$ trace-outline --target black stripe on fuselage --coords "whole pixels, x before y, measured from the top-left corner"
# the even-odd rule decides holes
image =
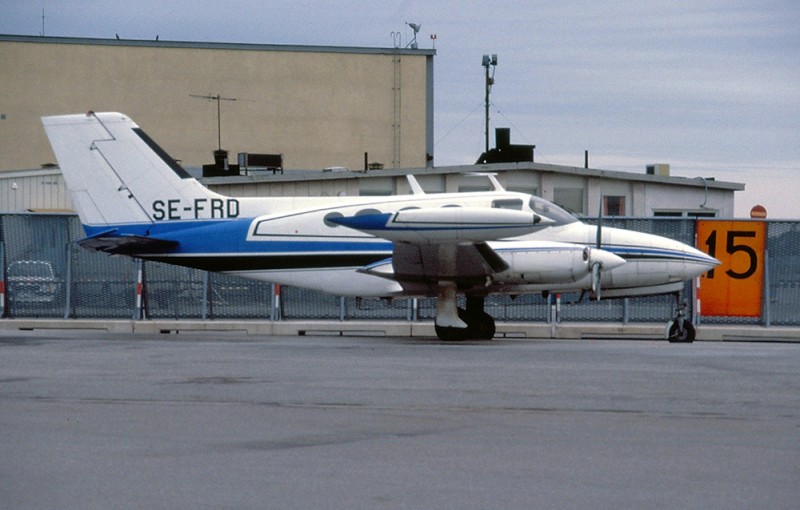
[[[686,261],[687,258],[678,254],[674,255],[652,254],[637,254],[615,253],[617,255],[627,261],[646,261],[651,262],[662,261]]]
[[[226,272],[272,270],[315,269],[359,267],[373,263],[387,258],[390,254],[316,254],[314,255],[226,255],[212,256],[208,255],[186,256],[170,256],[156,255],[142,257],[148,260],[215,272]]]

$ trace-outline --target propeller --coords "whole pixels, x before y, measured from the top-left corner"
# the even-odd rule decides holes
[[[598,301],[601,299],[601,285],[603,264],[601,260],[594,259],[590,263],[590,268],[592,275],[592,291]],[[596,232],[596,240],[595,247],[597,250],[601,250],[602,240],[602,196],[601,198],[598,213],[598,220]]]
[[[602,275],[602,271],[611,270],[626,263],[624,259],[611,252],[593,247],[585,246],[583,254],[583,259],[587,264],[587,269],[591,276],[591,291],[596,295],[598,300],[600,299]],[[581,294],[581,300],[586,290]]]

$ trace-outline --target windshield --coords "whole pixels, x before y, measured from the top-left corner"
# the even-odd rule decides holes
[[[555,225],[563,225],[579,221],[576,217],[560,207],[542,198],[532,195],[529,203],[532,210],[537,214],[547,218],[555,222]]]
[[[28,262],[18,262],[11,265],[8,270],[9,277],[20,278],[32,277],[37,278],[51,278],[53,275],[50,266],[44,263]]]

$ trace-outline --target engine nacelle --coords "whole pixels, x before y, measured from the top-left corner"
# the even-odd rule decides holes
[[[604,271],[618,267],[625,263],[624,259],[610,252],[600,249],[565,244],[561,245],[547,243],[540,246],[528,246],[521,248],[498,249],[499,254],[509,263],[509,269],[496,275],[493,279],[498,284],[517,284],[574,283],[587,278],[591,271],[592,265],[599,263]]]

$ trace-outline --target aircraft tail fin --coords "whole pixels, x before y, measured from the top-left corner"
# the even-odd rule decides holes
[[[158,220],[199,218],[210,210],[212,202],[224,198],[210,191],[192,177],[128,117],[120,113],[89,113],[85,114],[43,117],[42,122],[70,192],[74,207],[85,226],[98,227],[123,224],[150,223]]]

